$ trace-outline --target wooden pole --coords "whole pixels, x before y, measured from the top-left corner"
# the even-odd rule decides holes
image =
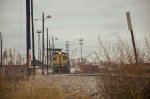
[[[27,61],[27,75],[30,75],[29,60],[29,51],[31,48],[30,34],[30,0],[26,0],[26,42],[27,46],[26,44],[27,48],[27,55],[26,53]]]

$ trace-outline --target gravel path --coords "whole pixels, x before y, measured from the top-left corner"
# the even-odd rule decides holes
[[[68,94],[73,97],[68,98],[71,99],[73,99],[74,96],[78,96],[77,95],[90,97],[90,99],[98,99],[97,85],[96,80],[96,76],[72,76],[68,74],[55,74],[51,75],[47,75],[43,76],[39,75],[32,77],[31,76],[31,80],[38,82],[36,83],[41,83],[47,86],[48,85],[52,85],[56,86],[66,93],[68,93]]]

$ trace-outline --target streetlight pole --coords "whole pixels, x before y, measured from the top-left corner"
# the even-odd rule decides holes
[[[42,64],[43,62],[42,71],[42,75],[44,75],[44,66],[43,68],[44,64],[44,13],[43,11],[42,18],[42,32],[43,30],[42,35]]]
[[[47,29],[47,76],[48,74],[48,27]]]
[[[44,13],[43,11],[42,18],[42,32],[43,30],[42,39],[42,64],[43,62],[42,71],[42,75],[44,75],[44,66],[43,68],[44,64],[44,23],[46,18],[51,18],[51,16],[49,14],[45,19],[44,14]]]

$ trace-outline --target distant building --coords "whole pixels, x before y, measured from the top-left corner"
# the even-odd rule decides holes
[[[149,72],[150,74],[150,63],[140,63],[139,66],[141,70],[145,72]],[[129,71],[134,71],[138,69],[138,65],[136,64],[127,64],[126,70],[127,69]]]

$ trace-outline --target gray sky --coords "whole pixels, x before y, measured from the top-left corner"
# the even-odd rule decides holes
[[[150,36],[150,18],[149,20],[150,14],[149,12],[150,8],[150,0],[34,0],[34,18],[42,19],[42,11],[47,15],[51,15],[53,18],[45,20],[45,27],[49,27],[49,34],[59,38],[56,42],[55,40],[56,47],[64,48],[65,41],[70,41],[71,45],[70,44],[70,49],[75,49],[73,48],[79,47],[79,42],[78,39],[83,37],[84,41],[84,47],[83,45],[84,56],[94,51],[96,51],[98,43],[97,39],[98,33],[105,41],[109,41],[113,42],[117,39],[116,35],[120,36],[123,40],[130,39],[130,33],[128,30],[126,19],[126,14],[125,16],[126,11],[131,11],[131,17],[134,31],[137,42],[142,42],[144,38]],[[25,2],[27,0],[0,0],[0,31],[3,35],[4,45],[5,48],[14,48],[19,51],[25,56],[26,52],[26,33],[25,28],[26,30],[25,23],[26,19]],[[35,21],[35,30],[41,29],[41,21]],[[36,47],[37,49],[37,34],[35,34],[35,39]],[[78,48],[77,52],[77,56],[79,56],[79,48]]]

